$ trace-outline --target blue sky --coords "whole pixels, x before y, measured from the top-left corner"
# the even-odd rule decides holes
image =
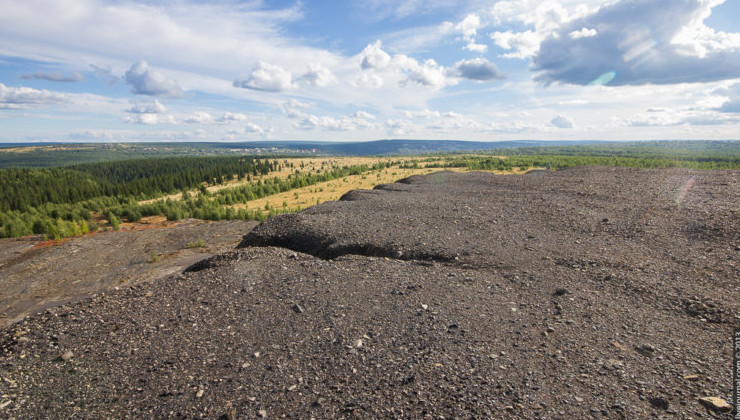
[[[740,139],[740,0],[619,0],[487,1],[427,0],[305,1],[171,0],[148,1],[110,0],[0,0],[0,142],[65,141],[210,141],[299,140],[353,141],[392,138],[482,140],[531,139],[593,139],[616,140],[671,139]]]

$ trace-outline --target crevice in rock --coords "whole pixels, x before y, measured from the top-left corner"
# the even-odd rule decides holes
[[[325,260],[329,260],[348,255],[354,255],[370,257],[377,257],[408,261],[432,261],[447,264],[456,262],[454,257],[432,253],[404,250],[367,243],[339,244],[330,239],[322,239],[315,236],[303,234],[294,234],[282,236],[265,236],[252,233],[245,236],[237,248],[256,247],[279,247],[311,255]]]

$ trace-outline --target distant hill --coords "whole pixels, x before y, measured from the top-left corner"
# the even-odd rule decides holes
[[[384,156],[429,154],[526,147],[569,146],[602,143],[598,141],[541,141],[529,140],[515,141],[481,142],[449,140],[408,140],[393,139],[364,142],[274,141],[228,142],[109,143],[0,143],[0,168],[17,167],[59,167],[94,162],[101,162],[156,157],[179,156],[204,156],[241,154],[269,156],[294,156],[317,155],[350,156]]]
[[[553,145],[578,144],[590,144],[595,142],[554,142],[526,140],[521,141],[477,142],[467,141],[445,140],[381,140],[372,142],[328,144],[317,147],[317,150],[325,151],[330,154],[357,155],[411,155],[441,153],[521,147]]]
[[[343,143],[315,142],[257,142],[235,143],[218,143],[219,147],[252,149],[270,147],[279,149],[298,150],[314,150],[317,154],[366,156],[413,155],[471,151],[523,147],[564,146],[581,145],[602,143],[598,141],[549,141],[527,140],[486,142],[448,140],[422,140],[400,139],[376,140],[375,141]]]

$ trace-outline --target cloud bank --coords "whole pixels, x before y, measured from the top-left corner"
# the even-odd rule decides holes
[[[580,85],[586,85],[593,82],[603,83],[602,75],[609,74],[608,85],[620,85],[665,84],[707,82],[740,77],[740,34],[729,34],[714,31],[703,24],[703,20],[711,14],[711,8],[722,2],[695,0],[625,0],[605,6],[592,14],[566,22],[543,41],[532,61],[532,69],[537,73],[536,80],[545,83],[562,82]]]
[[[382,75],[387,73],[400,75],[399,86],[416,85],[438,89],[459,84],[459,78],[481,82],[487,82],[506,77],[499,71],[495,64],[484,58],[480,58],[458,61],[453,67],[446,67],[439,64],[434,59],[427,59],[420,62],[415,59],[403,54],[397,54],[392,56],[383,50],[381,41],[377,41],[368,45],[360,54],[360,66],[362,70],[369,72],[363,75],[359,80],[362,84],[378,87],[384,85]]]

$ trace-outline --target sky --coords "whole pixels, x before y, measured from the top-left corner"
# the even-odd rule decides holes
[[[543,1],[515,0],[333,0],[215,0],[0,0],[0,142],[254,141],[261,140],[361,141],[392,138],[491,141],[515,139],[581,140],[740,139],[740,0],[563,0]]]

